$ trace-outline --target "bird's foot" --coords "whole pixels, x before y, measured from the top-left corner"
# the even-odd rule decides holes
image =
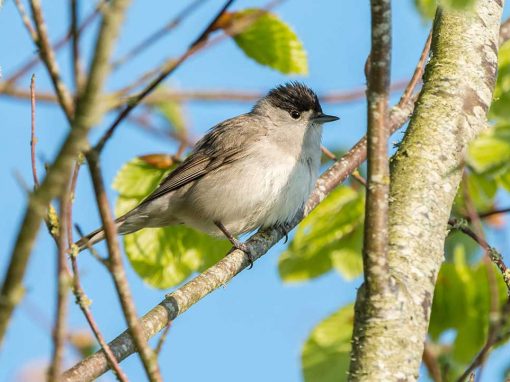
[[[247,244],[241,242],[232,235],[221,222],[215,222],[215,224],[223,233],[232,244],[236,250],[237,249],[243,251],[247,256],[249,264],[249,269],[253,268],[254,257],[249,248]]]
[[[282,223],[276,226],[276,228],[283,234],[285,238],[284,243],[285,245],[288,241],[288,234],[292,229],[292,227],[287,223]]]
[[[231,241],[235,249],[237,249],[245,253],[246,254],[248,259],[249,265],[248,269],[252,269],[254,261],[254,257],[250,249],[246,243],[241,242],[238,240],[234,238],[235,239]]]

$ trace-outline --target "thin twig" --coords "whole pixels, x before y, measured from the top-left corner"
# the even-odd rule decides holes
[[[71,172],[73,163],[80,152],[86,148],[87,142],[87,134],[103,112],[100,102],[102,88],[109,70],[109,58],[127,7],[130,0],[110,0],[104,10],[103,17],[97,37],[92,61],[86,86],[77,106],[73,122],[73,127],[66,138],[53,164],[48,168],[46,175],[39,188],[30,194],[29,200],[10,256],[7,268],[2,284],[0,296],[0,343],[2,342],[13,312],[23,295],[23,279],[38,231],[40,227],[40,223],[46,213],[49,204],[53,198],[62,194],[66,189]]]
[[[459,230],[474,240],[483,250],[487,252],[492,262],[497,266],[501,273],[504,281],[507,287],[509,296],[510,296],[510,271],[507,267],[503,260],[502,256],[498,250],[493,247],[482,237],[478,235],[470,228],[465,220],[460,219],[450,218],[448,224],[454,229]]]
[[[73,272],[73,292],[76,298],[76,302],[86,319],[96,339],[100,345],[105,355],[106,359],[119,381],[124,382],[129,380],[122,370],[113,353],[110,347],[105,340],[89,308],[90,302],[81,285],[78,263],[77,262],[77,253],[76,248],[72,248],[74,243],[72,232],[69,228],[72,224],[72,202],[71,197],[68,199],[69,207],[69,211],[67,216],[68,238],[68,245],[71,250],[70,260]],[[70,194],[74,194],[79,167],[79,163],[76,163],[75,168],[70,187]]]
[[[223,259],[169,295],[159,304],[141,318],[140,322],[144,331],[146,338],[151,338],[166,326],[168,322],[173,320],[214,290],[227,283],[250,264],[245,252],[235,250],[226,255]],[[366,158],[366,137],[363,137],[353,148],[321,175],[305,207],[303,216],[297,216],[291,224],[290,229],[294,227],[318,205],[336,187],[363,163]],[[65,372],[63,376],[63,382],[76,382],[86,379],[96,379],[109,369],[102,353],[95,353]],[[264,255],[274,245],[283,238],[283,233],[275,228],[259,232],[250,238],[247,243],[255,260]],[[137,350],[128,330],[113,340],[110,345],[118,360],[122,360]],[[391,115],[391,132],[395,131],[407,121],[412,111],[416,97],[412,97],[404,108],[393,108]]]
[[[70,29],[72,39],[71,40],[72,49],[71,50],[71,63],[73,70],[73,75],[75,90],[75,104],[78,98],[81,87],[83,83],[83,78],[82,74],[80,52],[79,47],[80,33],[78,24],[79,20],[78,8],[79,10],[78,0],[71,0],[70,5],[71,22]]]
[[[87,159],[92,179],[97,203],[104,229],[109,255],[110,270],[128,327],[138,350],[138,353],[141,359],[148,378],[152,382],[158,382],[162,380],[157,360],[157,356],[149,346],[140,325],[122,261],[117,236],[117,229],[112,216],[104,187],[101,171],[98,160],[98,152],[92,151],[87,154]]]
[[[206,1],[202,0],[195,0],[190,3],[179,13],[168,22],[161,28],[152,33],[136,45],[129,51],[121,57],[116,60],[112,63],[112,69],[115,70],[120,66],[140,54],[182,23],[182,21],[195,11],[201,5],[205,4]]]
[[[74,112],[74,107],[73,100],[69,91],[62,80],[54,51],[49,41],[46,25],[43,17],[40,0],[31,0],[30,3],[38,38],[39,39],[33,41],[40,49],[40,56],[44,63],[51,79],[60,104],[69,122],[71,122]]]
[[[407,85],[399,102],[398,105],[404,105],[408,102],[414,91],[419,81],[421,80],[426,62],[430,51],[432,39],[432,30],[431,30],[426,41],[425,45],[423,49],[416,67],[411,79]]]
[[[508,213],[510,212],[510,207],[505,207],[507,208],[496,209],[480,213],[479,212],[479,217],[483,219],[486,218],[496,215]]]
[[[221,102],[252,103],[264,96],[262,91],[210,89],[201,90],[185,89],[176,89],[160,88],[157,92],[151,93],[140,103],[149,106],[156,106],[161,103],[170,101],[181,102]],[[363,88],[348,90],[334,90],[318,95],[322,104],[341,104],[361,101],[365,98],[366,90],[363,86]],[[30,92],[21,88],[13,87],[8,87],[4,88],[0,88],[0,95],[6,97],[13,99],[24,100],[30,100]],[[125,104],[126,97],[123,94],[126,88],[104,95],[104,99],[108,101],[108,106],[110,110],[116,109]],[[39,102],[46,102],[51,104],[58,103],[58,100],[54,94],[50,92],[38,92],[36,95]],[[398,81],[391,85],[392,93],[403,89],[404,81]]]
[[[60,376],[66,335],[66,319],[68,307],[67,304],[67,298],[69,282],[69,275],[66,266],[66,251],[67,247],[66,236],[66,217],[68,214],[67,209],[70,205],[67,201],[68,195],[66,194],[62,196],[60,204],[60,227],[58,236],[57,279],[57,302],[55,323],[52,331],[53,343],[53,350],[52,359],[48,373],[48,377],[49,381],[58,381]]]
[[[477,368],[483,363],[494,346],[498,344],[502,338],[502,335],[497,334],[495,336],[489,337],[481,350],[461,376],[457,380],[457,382],[464,382],[474,371]],[[503,307],[501,314],[498,321],[495,325],[495,333],[498,333],[507,325],[510,315],[510,299]]]
[[[105,258],[100,255],[97,251],[90,243],[87,239],[84,244],[92,256],[93,257],[110,271],[110,263],[108,258]],[[81,238],[85,238],[85,234],[81,228],[78,224],[75,224],[74,227],[78,233],[80,237]],[[70,248],[72,248],[73,243],[75,242],[72,242]]]
[[[371,0],[372,30],[371,38],[372,44],[369,62],[367,97],[368,105],[367,111],[368,115],[367,128],[368,147],[367,164],[368,174],[367,179],[368,183],[366,195],[365,212],[365,228],[363,250],[364,275],[369,296],[384,293],[388,286],[387,280],[389,275],[387,262],[388,240],[388,221],[389,167],[388,148],[387,144],[389,136],[389,114],[388,109],[391,59],[391,3],[386,0]]]
[[[233,0],[228,0],[220,11],[216,16],[206,27],[199,37],[177,60],[169,62],[162,71],[160,75],[156,78],[142,91],[129,102],[119,114],[103,136],[101,138],[94,148],[97,152],[101,152],[106,142],[113,134],[116,128],[131,112],[136,106],[160,84],[164,80],[171,74],[188,58],[206,45],[206,38],[210,31],[211,27],[216,21],[226,10]]]
[[[489,289],[488,335],[488,340],[492,341],[497,334],[498,328],[495,319],[500,312],[499,299],[499,290],[495,273],[492,264],[489,251],[484,248],[482,260],[486,268],[487,274],[487,281]],[[470,194],[467,179],[467,174],[464,170],[463,176],[462,189],[465,207],[473,227],[473,232],[485,241],[485,236],[482,223]],[[479,379],[483,371],[484,362],[487,358],[484,358],[479,366],[480,368],[478,375]]]
[[[37,34],[32,25],[29,17],[21,0],[15,0],[15,4],[22,21],[31,37],[33,41],[37,41],[39,39],[38,38]]]
[[[442,382],[442,376],[440,366],[437,357],[434,353],[431,348],[430,343],[425,342],[424,346],[424,350],[422,359],[425,366],[426,367],[430,377],[434,382]]]
[[[28,72],[40,62],[40,58],[38,54],[34,57],[28,58],[22,66],[12,74],[8,76],[5,82],[5,87],[9,87],[16,83],[20,78]],[[78,33],[82,32],[96,19],[99,14],[99,9],[101,5],[105,0],[102,0],[94,9],[84,20],[82,24],[78,27]],[[57,52],[64,47],[71,37],[71,29],[66,34],[61,37],[54,43],[53,48],[55,52]],[[16,4],[21,1],[20,0],[16,0]],[[34,36],[37,38],[35,31],[34,32]]]
[[[36,157],[36,144],[37,142],[35,134],[35,129],[36,107],[35,82],[35,74],[33,74],[31,80],[30,92],[31,94],[31,138],[30,142],[31,152],[31,162],[33,179],[35,188],[39,187],[39,179],[37,174]]]
[[[172,323],[170,320],[163,330],[159,338],[157,345],[155,349],[155,353],[158,355],[159,355],[166,340],[168,334],[171,327]]]

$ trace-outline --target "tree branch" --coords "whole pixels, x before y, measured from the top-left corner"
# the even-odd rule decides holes
[[[141,318],[141,324],[146,338],[151,338],[164,328],[173,320],[211,292],[220,287],[226,285],[229,281],[250,264],[248,259],[244,252],[236,250],[230,252],[226,257],[169,295],[159,304]],[[293,220],[291,227],[295,226],[317,206],[332,190],[342,182],[366,160],[366,137],[363,137],[351,150],[336,162],[326,171],[320,177],[313,192],[308,201],[302,216],[298,216]],[[99,377],[109,369],[104,353],[100,351],[85,359],[63,374],[63,382],[76,382],[89,381]],[[258,232],[247,241],[250,251],[255,260],[262,256],[274,245],[283,238],[283,232],[274,229]],[[136,350],[130,334],[126,330],[109,344],[117,360],[122,361]],[[395,131],[405,123],[412,112],[415,98],[411,98],[409,102],[401,108],[393,108],[391,115],[391,132]]]
[[[66,217],[68,213],[67,209],[69,205],[67,202],[68,195],[67,193],[62,196],[60,204],[60,224],[58,236],[57,261],[57,289],[55,323],[52,331],[53,343],[53,350],[52,359],[48,373],[48,381],[58,381],[61,370],[61,365],[62,361],[66,336],[66,318],[68,309],[67,302],[67,298],[69,283],[69,274],[66,265],[66,253],[67,249],[66,234]]]
[[[94,51],[95,53],[84,93],[77,105],[73,123],[73,127],[62,146],[55,161],[48,170],[45,178],[40,187],[31,194],[9,262],[8,268],[2,286],[0,297],[0,344],[3,339],[13,310],[23,295],[22,281],[36,236],[40,226],[41,219],[45,215],[48,205],[53,198],[61,194],[67,187],[72,165],[78,154],[86,149],[87,141],[87,133],[103,112],[100,101],[102,88],[109,69],[109,56],[121,25],[125,10],[129,4],[129,0],[112,0],[105,9]]]
[[[51,79],[60,104],[69,122],[71,122],[74,112],[74,103],[71,95],[61,78],[59,69],[56,58],[48,37],[46,25],[42,13],[41,5],[39,0],[31,0],[30,2],[32,14],[37,32],[37,40],[33,41],[40,49],[39,53],[41,58],[45,64],[49,75]]]
[[[87,159],[93,183],[96,198],[104,230],[109,256],[109,267],[128,327],[148,378],[152,382],[158,382],[162,381],[156,355],[149,346],[140,325],[133,300],[128,283],[121,257],[116,228],[108,202],[100,169],[98,159],[99,153],[93,149],[87,155]]]
[[[491,101],[496,78],[497,66],[498,31],[502,7],[501,2],[490,0],[478,0],[470,13],[439,8],[434,22],[432,45],[432,57],[425,71],[424,82],[416,108],[404,138],[392,160],[389,221],[389,252],[388,256],[391,287],[369,313],[370,319],[362,332],[355,333],[358,351],[366,353],[363,364],[349,380],[356,381],[417,380],[419,372],[437,275],[444,257],[444,242],[450,210],[461,178],[467,144],[487,126],[486,114]],[[362,307],[366,293],[362,289],[358,293],[357,307]]]
[[[389,119],[388,106],[391,58],[391,7],[390,0],[371,0],[372,28],[372,45],[369,60],[369,66],[367,96],[368,106],[367,130],[368,148],[367,166],[368,170],[365,210],[365,225],[363,251],[364,276],[369,295],[374,296],[385,291],[388,286],[388,276],[387,256],[388,240],[387,235],[389,180],[389,166],[387,141],[389,136]]]

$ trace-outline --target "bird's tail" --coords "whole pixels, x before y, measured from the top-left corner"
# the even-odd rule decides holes
[[[102,241],[105,237],[104,230],[101,226],[101,228],[97,229],[94,231],[83,237],[74,244],[78,247],[79,252],[96,243]]]
[[[80,252],[89,247],[105,239],[105,234],[104,229],[105,228],[101,227],[83,237],[74,244],[78,247],[78,251]],[[123,225],[127,218],[129,214],[125,214],[127,215],[122,216],[115,220],[115,224],[117,229],[117,232],[122,235],[136,231],[138,229],[130,229]]]

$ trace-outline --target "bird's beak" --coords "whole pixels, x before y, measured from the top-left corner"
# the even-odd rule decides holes
[[[330,115],[322,114],[324,113],[319,113],[313,118],[314,122],[321,123],[326,123],[335,121],[340,119],[338,118],[340,117]]]

